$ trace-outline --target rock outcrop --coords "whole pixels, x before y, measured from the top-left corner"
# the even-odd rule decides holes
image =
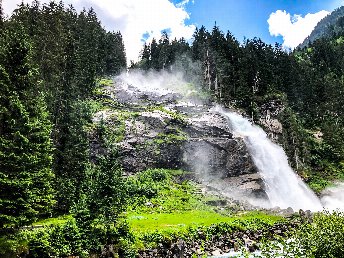
[[[211,187],[218,188],[240,198],[248,197],[265,197],[263,182],[251,158],[242,138],[232,134],[231,129],[225,117],[213,110],[209,104],[203,105],[188,102],[188,100],[182,99],[180,94],[167,91],[141,90],[118,80],[114,86],[106,89],[107,98],[116,103],[120,108],[104,111],[96,116],[95,120],[99,120],[101,115],[107,124],[120,125],[123,129],[117,143],[121,157],[121,163],[125,172],[130,174],[150,168],[182,169],[194,172],[195,179]],[[96,146],[99,150],[99,144],[92,142]],[[126,115],[119,114],[124,111]]]
[[[282,113],[285,108],[282,102],[283,101],[271,100],[265,104],[260,107],[260,111],[261,117],[259,120],[259,123],[264,129],[267,133],[269,138],[274,142],[278,142],[279,138],[282,134],[283,127],[281,123],[278,119],[279,114]]]

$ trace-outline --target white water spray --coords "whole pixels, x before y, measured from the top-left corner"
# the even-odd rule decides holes
[[[314,211],[318,211],[322,210],[322,206],[318,198],[294,172],[289,165],[287,157],[282,148],[269,140],[265,132],[260,127],[252,125],[247,119],[235,113],[224,111],[221,107],[216,107],[216,111],[227,117],[234,133],[243,138],[247,146],[255,164],[259,170],[264,181],[268,197],[272,207],[277,206],[281,208],[286,208],[290,207],[295,210],[302,209],[308,209]]]
[[[337,183],[331,187],[328,188],[324,190],[324,195],[321,199],[322,202],[327,210],[332,211],[339,210],[343,212],[344,212],[344,184],[343,182],[341,183]]]

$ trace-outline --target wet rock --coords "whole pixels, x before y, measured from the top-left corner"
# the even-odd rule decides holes
[[[215,206],[223,206],[227,205],[227,200],[223,199],[218,199],[220,200],[210,200],[206,202],[208,205]]]

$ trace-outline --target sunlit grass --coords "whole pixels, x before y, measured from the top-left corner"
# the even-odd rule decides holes
[[[61,216],[52,218],[48,218],[40,220],[32,224],[34,226],[42,225],[42,226],[59,225],[65,224],[67,221],[72,219],[72,215],[63,215]]]
[[[157,213],[153,214],[141,213],[134,213],[128,214],[127,218],[129,225],[133,231],[146,233],[151,231],[160,230],[179,229],[197,226],[208,226],[219,223],[236,223],[239,221],[253,221],[259,220],[266,223],[271,225],[279,221],[283,221],[281,217],[255,212],[232,216],[225,216],[215,212],[216,211],[202,210],[192,210],[194,211],[189,211],[174,213]]]

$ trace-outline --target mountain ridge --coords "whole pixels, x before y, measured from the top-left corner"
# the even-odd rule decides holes
[[[341,6],[333,11],[333,12],[329,14],[320,21],[318,23],[315,27],[311,33],[297,48],[303,48],[305,47],[316,40],[323,37],[329,37],[334,34],[336,34],[342,31],[343,31],[344,19],[344,6]]]

